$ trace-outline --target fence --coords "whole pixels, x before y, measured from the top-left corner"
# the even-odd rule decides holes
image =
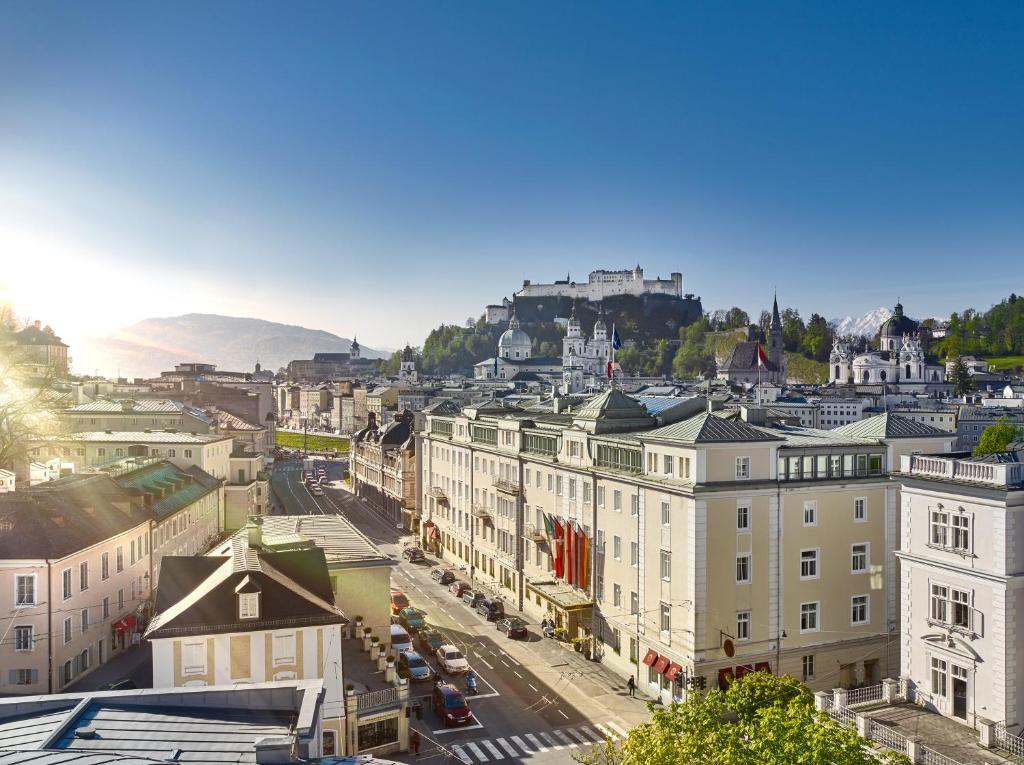
[[[882,698],[882,684],[870,686],[847,690],[847,706],[853,706],[877,702],[880,702]]]
[[[881,724],[874,720],[870,720],[868,730],[870,739],[892,750],[906,754],[908,747],[907,738],[891,727]]]
[[[958,761],[922,746],[920,749],[920,755],[919,762],[923,765],[962,765]]]
[[[363,711],[379,707],[395,705],[399,704],[400,696],[398,687],[392,687],[364,693],[357,696],[357,711]]]
[[[840,708],[834,707],[828,711],[828,714],[835,720],[840,723],[852,726],[856,724],[856,714],[848,708]]]
[[[1007,731],[1004,723],[1000,722],[995,725],[995,739],[998,746],[1006,750],[1019,757],[1024,757],[1024,740],[1016,735]]]

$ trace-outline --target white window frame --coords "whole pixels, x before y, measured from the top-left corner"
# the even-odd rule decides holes
[[[799,631],[801,634],[821,632],[821,614],[820,601],[809,601],[800,604],[800,614]],[[810,616],[813,615],[814,623],[814,627],[805,627],[805,616]],[[809,606],[814,608],[805,610]]]
[[[802,525],[805,527],[815,527],[818,525],[817,500],[807,500],[803,502],[802,511]],[[810,522],[808,519],[810,516]]]
[[[297,647],[296,646],[296,632],[289,632],[291,633],[274,634],[272,638],[273,666],[275,667],[294,664],[296,660]],[[288,651],[286,650],[289,638],[291,642],[291,656],[287,655]]]
[[[860,542],[851,544],[851,552],[850,563],[851,567],[850,572],[853,575],[869,573],[871,564],[870,547],[870,542]],[[864,566],[861,570],[854,567],[856,552],[857,547],[864,547]]]
[[[820,578],[820,548],[805,548],[800,550],[800,580],[815,580]],[[810,573],[805,573],[805,563],[809,564],[809,567],[813,569]],[[813,554],[813,557],[807,557],[807,553]]]
[[[61,574],[62,590],[62,600],[65,601],[69,600],[73,595],[73,577],[72,570],[70,567],[62,570]]]
[[[750,641],[750,636],[751,610],[737,611],[736,622],[736,641]]]
[[[238,593],[238,615],[240,620],[251,620],[258,619],[260,615],[260,598],[259,593]]]
[[[751,529],[751,504],[749,500],[737,501],[736,522],[736,529],[738,533],[750,533]]]
[[[207,672],[207,646],[205,640],[191,641],[182,641],[181,659],[183,675],[205,675]],[[192,663],[188,659],[193,659]]]
[[[750,584],[752,581],[752,553],[740,553],[736,555],[736,566],[735,570],[736,574],[736,584]],[[741,580],[740,576],[740,570],[741,560],[745,560],[746,578]]]
[[[660,577],[663,582],[671,582],[671,551],[660,550],[659,555],[659,569]]]
[[[851,617],[850,622],[851,626],[861,626],[870,624],[870,594],[851,595],[851,608],[850,613]],[[855,619],[855,610],[863,605],[864,620],[859,620]],[[856,603],[856,600],[863,598],[863,604]]]
[[[943,698],[948,697],[948,662],[944,659],[934,656],[930,656],[930,688],[932,693]]]
[[[71,617],[64,617],[62,630],[63,642],[65,645],[71,642],[73,638],[73,626]]]
[[[15,625],[13,629],[13,642],[15,651],[28,653],[34,651],[34,629],[33,625]],[[24,641],[21,638],[27,634],[27,647],[21,647]]]
[[[801,656],[802,672],[802,679],[805,681],[814,679],[815,675],[815,658],[813,654]]]
[[[748,456],[737,456],[735,463],[735,480],[749,480],[751,477],[751,458]]]
[[[868,520],[868,514],[867,497],[854,497],[854,506],[853,521],[856,523],[866,523]],[[860,515],[858,518],[858,511]]]
[[[33,607],[37,605],[37,574],[16,574],[14,578],[14,600],[16,608],[20,608]],[[31,600],[20,601],[20,584],[23,580],[27,582],[31,581]]]

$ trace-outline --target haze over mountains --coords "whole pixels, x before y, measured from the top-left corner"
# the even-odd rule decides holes
[[[71,348],[74,370],[80,374],[119,374],[123,377],[153,377],[183,361],[211,363],[226,371],[251,371],[258,360],[265,369],[275,370],[295,359],[308,359],[318,352],[349,352],[352,340],[324,331],[252,318],[193,313],[174,317],[149,318],[115,331],[108,336],[87,341]],[[380,358],[389,355],[359,344],[363,358]]]

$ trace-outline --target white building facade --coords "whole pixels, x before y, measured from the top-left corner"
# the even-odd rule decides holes
[[[634,269],[616,270],[612,271],[601,269],[589,273],[587,282],[578,283],[571,280],[567,274],[566,280],[545,284],[535,284],[525,279],[522,287],[515,295],[523,297],[540,297],[561,296],[598,302],[607,297],[619,295],[631,295],[658,294],[683,297],[683,286],[682,273],[672,272],[669,279],[645,279],[643,270],[639,264]]]

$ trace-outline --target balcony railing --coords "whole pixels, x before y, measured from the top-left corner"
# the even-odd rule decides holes
[[[475,517],[480,518],[486,521],[489,521],[493,519],[493,511],[486,506],[473,504],[472,509],[472,515]]]
[[[498,478],[493,481],[493,486],[497,491],[515,496],[519,496],[520,488],[518,482],[507,479]]]
[[[543,528],[539,528],[531,524],[526,524],[524,532],[525,537],[536,543],[546,543],[548,540],[547,534]]]
[[[400,702],[399,687],[392,687],[368,692],[357,695],[357,711],[366,711],[372,709],[377,709],[382,707],[397,706]]]
[[[433,497],[439,501],[447,503],[448,499],[446,494],[442,488],[436,486],[429,488],[426,492],[427,496]]]
[[[910,475],[991,485],[1001,487],[1011,487],[1020,485],[1024,480],[1024,466],[1020,463],[990,463],[943,457],[935,457],[919,455],[906,455],[901,457],[901,472]]]

